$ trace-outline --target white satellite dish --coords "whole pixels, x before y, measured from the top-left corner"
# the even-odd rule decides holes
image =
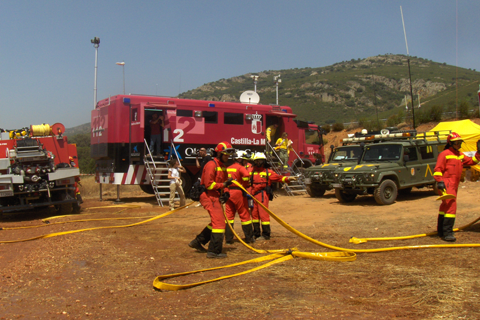
[[[240,102],[243,103],[253,104],[257,104],[260,102],[260,98],[258,94],[254,91],[250,90],[246,90],[248,91],[243,92],[240,97]]]

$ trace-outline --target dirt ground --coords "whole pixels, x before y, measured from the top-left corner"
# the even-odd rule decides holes
[[[312,319],[327,318],[350,319],[480,319],[479,248],[444,248],[405,250],[374,253],[358,253],[354,262],[329,262],[298,258],[248,274],[180,291],[160,291],[153,288],[153,280],[159,275],[196,270],[239,262],[260,256],[238,243],[224,247],[228,259],[210,259],[188,247],[188,243],[210,220],[202,207],[191,206],[166,217],[133,227],[87,231],[48,238],[0,245],[0,319],[238,319]],[[332,191],[321,198],[277,196],[271,204],[271,209],[294,228],[319,241],[340,247],[361,249],[434,244],[447,244],[436,237],[425,237],[408,240],[369,242],[358,245],[349,243],[349,237],[384,237],[420,234],[434,231],[439,203],[432,191],[414,189],[410,195],[402,196],[391,206],[378,206],[372,196],[363,196],[348,205],[338,203]],[[0,221],[0,241],[26,239],[45,234],[101,226],[121,226],[142,220],[114,220],[52,224],[56,222],[96,218],[143,217],[161,214],[169,210],[156,206],[155,196],[146,196],[139,193],[123,193],[122,198],[125,204],[135,204],[142,207],[119,212],[122,208],[86,209],[93,207],[115,205],[115,194],[100,201],[94,195],[85,201],[80,214],[54,219],[46,227],[14,230],[5,228],[45,224],[40,220],[54,215],[54,209],[6,215]],[[272,240],[256,242],[255,247],[266,249],[296,248],[308,252],[326,252],[330,250],[308,242],[287,231],[276,222],[272,222]],[[457,226],[464,225],[479,217],[480,183],[466,182],[460,185]],[[249,269],[254,266],[249,265],[165,280],[169,283],[184,284],[197,282]],[[480,226],[476,224],[466,231],[457,233],[457,244],[480,243]],[[241,233],[239,220],[234,228]]]

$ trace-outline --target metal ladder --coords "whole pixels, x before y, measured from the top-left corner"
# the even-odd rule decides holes
[[[170,179],[168,179],[168,161],[163,157],[153,156],[151,152],[145,139],[144,138],[145,145],[145,149],[149,152],[145,152],[144,161],[145,167],[149,176],[151,184],[157,200],[159,206],[164,207],[163,202],[169,202],[170,196]],[[177,192],[176,193],[174,200],[178,200],[180,199]]]
[[[275,173],[285,176],[296,176],[298,181],[291,181],[290,184],[283,184],[284,189],[289,196],[293,196],[301,194],[306,194],[306,186],[304,182],[304,175],[296,166],[292,167],[287,164],[287,167],[285,168],[283,163],[279,157],[278,153],[274,149],[269,142],[266,142],[266,153],[267,162]],[[292,148],[292,151],[296,154],[298,159],[303,163],[303,162],[296,152]]]

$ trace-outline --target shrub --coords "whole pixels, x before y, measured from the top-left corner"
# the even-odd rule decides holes
[[[458,107],[458,115],[460,119],[467,119],[470,117],[469,106],[468,102],[464,101],[462,101]]]
[[[337,132],[344,130],[344,125],[341,123],[337,123],[339,122],[335,123],[332,126],[332,131]]]
[[[323,125],[321,128],[325,131],[326,134],[330,132],[331,130],[331,126],[329,124],[325,124],[327,125]]]
[[[436,121],[438,122],[442,120],[443,107],[439,105],[435,105],[430,108],[429,113],[431,120],[432,121]]]

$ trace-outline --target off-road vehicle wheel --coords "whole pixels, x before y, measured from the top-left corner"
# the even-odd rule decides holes
[[[355,194],[346,193],[340,189],[335,189],[335,194],[340,203],[346,203],[353,202],[355,199],[357,195]]]
[[[309,185],[311,186],[307,186],[306,189],[307,193],[312,197],[321,197],[325,194],[326,190],[321,188],[315,187],[312,186],[314,185]]]
[[[393,203],[396,199],[398,194],[398,190],[397,186],[394,181],[390,180],[391,179],[387,179],[383,181],[382,181],[380,185],[376,188],[374,193],[374,197],[377,203],[381,205],[389,205]]]

